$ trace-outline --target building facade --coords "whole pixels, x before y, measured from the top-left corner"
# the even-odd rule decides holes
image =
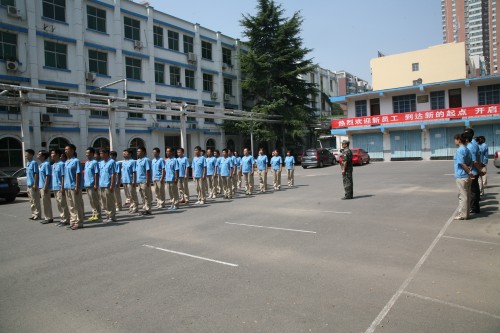
[[[85,93],[89,92],[139,100],[152,100],[208,107],[218,109],[242,109],[241,80],[239,57],[242,47],[238,40],[156,10],[147,4],[140,4],[127,0],[85,0],[81,1],[53,0],[22,1],[18,0],[0,0],[0,83]],[[26,148],[41,149],[62,148],[68,143],[76,144],[79,155],[90,145],[97,148],[109,146],[109,115],[104,111],[67,109],[54,107],[16,106],[0,105],[0,169],[14,169],[23,165],[21,141]],[[168,115],[154,115],[137,112],[116,113],[117,141],[112,148],[118,150],[145,145],[149,151],[152,147],[180,146],[179,117]],[[242,137],[226,135],[220,125],[222,121],[217,119],[188,117],[186,150],[190,153],[194,146],[241,148]],[[68,100],[68,97],[56,94],[39,95],[49,101]],[[21,133],[21,121],[29,130]],[[78,102],[77,98],[69,97],[70,101]],[[137,101],[133,106],[142,107]],[[98,88],[110,84],[107,88]]]
[[[338,96],[343,96],[352,94],[356,94],[372,90],[372,88],[368,82],[350,73],[343,70],[333,72],[337,75],[338,89]]]

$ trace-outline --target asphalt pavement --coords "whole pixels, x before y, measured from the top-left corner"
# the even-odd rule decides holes
[[[465,222],[451,220],[458,203],[452,161],[380,162],[354,168],[354,200],[344,200],[339,166],[310,169],[296,168],[296,187],[288,188],[284,174],[282,191],[273,191],[270,183],[268,193],[247,197],[241,192],[238,198],[209,200],[205,206],[182,205],[179,211],[156,210],[152,217],[131,216],[125,211],[118,213],[116,224],[86,223],[84,229],[73,231],[28,220],[30,215],[27,198],[20,197],[12,204],[0,203],[0,332],[343,332],[476,332],[500,332],[500,169],[489,167],[489,186],[481,203],[482,213]],[[87,213],[90,207],[85,197]]]

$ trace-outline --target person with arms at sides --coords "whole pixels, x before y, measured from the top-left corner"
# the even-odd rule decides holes
[[[232,158],[228,156],[228,149],[222,149],[222,155],[219,160],[217,170],[220,174],[221,180],[222,191],[225,199],[232,199],[233,195],[232,179],[234,170],[234,162]]]
[[[241,160],[241,164],[240,168],[243,178],[245,181],[245,194],[250,196],[253,192],[254,182],[254,167],[255,161],[252,155],[249,154],[249,152],[248,148],[244,148],[244,155]]]
[[[236,163],[238,163],[237,159],[235,155],[236,152],[232,152],[234,151],[230,149],[228,149],[228,157],[231,158],[231,159],[233,163],[233,174],[230,180],[231,187],[233,195],[236,196],[237,194],[237,184],[238,170],[237,172],[239,165]]]
[[[208,191],[208,198],[216,198],[216,184],[215,186],[216,168],[217,158],[214,156],[212,156],[212,151],[209,147],[206,151],[206,179]]]
[[[272,154],[273,156],[270,162],[273,174],[273,185],[274,189],[279,191],[281,188],[281,184],[282,164],[283,162],[281,157],[277,149],[275,149]]]
[[[481,155],[481,159],[480,163],[482,167],[480,171],[484,174],[480,177],[479,183],[480,189],[480,194],[483,195],[485,194],[485,191],[484,191],[487,186],[487,174],[488,154],[488,150],[489,152],[488,146],[486,143],[486,138],[483,136],[479,136],[478,139],[479,148]]]
[[[60,221],[57,225],[59,227],[69,225],[69,212],[67,204],[66,198],[63,194],[62,189],[62,182],[64,174],[64,166],[66,160],[66,156],[63,152],[62,155],[58,149],[51,150],[52,170],[52,188],[59,213]]]
[[[287,155],[285,158],[285,164],[287,171],[288,188],[294,186],[294,170],[295,160],[291,150],[289,150],[287,151]]]
[[[350,142],[347,140],[342,140],[342,159],[341,170],[343,178],[343,184],[345,192],[345,196],[340,199],[344,200],[353,199],[353,166],[352,159],[353,155],[351,150],[349,148]]]
[[[160,155],[160,150],[158,147],[154,147],[152,153],[152,168],[153,184],[156,198],[157,208],[165,208],[165,163],[164,159]]]
[[[110,156],[115,162],[115,168],[116,166],[115,175],[115,181],[116,181],[113,192],[115,199],[116,212],[118,212],[122,210],[123,204],[122,202],[120,186],[121,186],[121,161],[117,161],[117,152],[115,151],[110,151]]]
[[[83,182],[81,173],[82,173],[80,160],[75,156],[76,146],[72,144],[70,144],[65,147],[65,152],[67,159],[65,166],[63,180],[63,187],[67,202],[70,214],[70,224],[66,229],[77,230],[83,228],[84,210],[84,206],[81,186]]]
[[[480,199],[479,178],[482,174],[480,171],[481,168],[480,163],[480,158],[479,147],[475,140],[473,139],[474,135],[474,131],[470,128],[466,128],[464,132],[465,136],[466,144],[467,149],[470,151],[472,158],[472,173],[475,174],[471,184],[470,209],[470,214],[480,214],[480,207],[479,203]]]
[[[173,148],[167,146],[166,150],[165,169],[165,179],[168,193],[170,199],[171,205],[167,210],[177,210],[179,207],[179,193],[177,183],[178,185],[179,173],[179,166],[178,161],[175,157]]]
[[[457,149],[454,158],[454,174],[458,191],[459,204],[457,210],[457,215],[453,218],[456,220],[467,220],[469,217],[470,196],[472,179],[474,175],[471,170],[472,158],[470,151],[466,148],[465,144],[466,142],[464,134],[456,134],[454,138]]]
[[[268,158],[263,148],[259,148],[259,155],[256,162],[257,164],[258,173],[259,177],[259,187],[260,193],[265,193],[267,189],[267,182],[268,162]]]
[[[31,216],[29,219],[33,220],[37,220],[41,219],[41,212],[40,193],[38,188],[39,178],[39,168],[37,163],[34,157],[35,153],[33,149],[25,149],[26,167],[26,174],[27,192],[29,199],[31,211]]]
[[[43,224],[52,223],[53,221],[53,214],[51,200],[51,192],[52,184],[51,180],[52,176],[52,169],[49,160],[50,153],[44,150],[40,150],[37,157],[40,163],[39,168],[39,191],[40,189],[42,208],[43,206],[44,220],[40,222]]]
[[[220,155],[220,153],[218,149],[214,150],[214,156],[216,159],[216,166],[214,178],[214,185],[216,197],[218,193],[219,194],[223,193],[222,190],[222,182],[219,165],[222,158]]]
[[[99,191],[99,163],[94,159],[95,153],[95,149],[89,146],[86,150],[86,155],[87,161],[85,162],[84,173],[84,187],[85,187],[92,211],[92,215],[87,221],[96,221],[101,219],[101,197]]]
[[[180,203],[184,203],[189,204],[189,190],[188,186],[189,174],[189,170],[190,164],[188,158],[184,156],[184,148],[177,148],[177,155],[178,155],[177,159],[179,167],[179,179],[178,184]]]
[[[201,156],[201,146],[196,146],[194,150],[194,157],[192,163],[193,177],[195,184],[196,189],[198,198],[198,201],[194,204],[204,204],[206,199],[205,195],[205,191],[204,187],[203,182],[206,178],[207,168],[206,164],[206,160],[204,156]]]
[[[152,174],[152,167],[151,160],[147,156],[146,147],[139,147],[137,150],[136,173],[136,180],[139,187],[139,192],[143,201],[143,211],[140,215],[152,215],[151,209],[152,201],[152,192],[151,188]]]
[[[136,170],[136,161],[132,157],[133,151],[131,148],[123,150],[123,160],[121,164],[121,182],[124,186],[124,191],[126,196],[129,201],[129,214],[138,213],[139,209],[138,197],[137,193]]]
[[[242,159],[240,155],[236,150],[234,153],[234,155],[236,159],[236,183],[237,181],[236,187],[241,190],[242,182],[241,161],[241,159]]]
[[[114,160],[110,157],[110,151],[107,149],[100,149],[101,160],[99,164],[99,187],[103,205],[102,208],[107,217],[104,221],[104,223],[115,222],[116,220],[116,208],[115,197],[114,193],[116,184],[116,164]]]

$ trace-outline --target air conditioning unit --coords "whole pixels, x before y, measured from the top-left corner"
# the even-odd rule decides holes
[[[86,72],[85,75],[86,81],[90,81],[91,82],[95,81],[96,77],[96,73],[90,72]]]
[[[231,95],[229,94],[224,94],[224,99],[225,101],[229,101],[231,97]]]
[[[46,114],[41,114],[41,122],[43,125],[48,124],[52,123],[51,122],[51,120],[50,115],[45,113]]]
[[[134,40],[134,48],[137,49],[141,49],[143,48],[143,44],[142,42],[138,40]]]
[[[211,99],[216,100],[217,98],[217,92],[211,92]]]
[[[187,61],[191,63],[196,63],[197,61],[197,55],[194,53],[191,52],[187,53]]]
[[[12,72],[18,71],[19,63],[17,61],[13,60],[7,61],[5,63],[7,71],[14,71]]]
[[[9,6],[11,5],[7,6],[7,12],[8,16],[15,17],[15,18],[19,18],[21,17],[20,12],[15,6]]]

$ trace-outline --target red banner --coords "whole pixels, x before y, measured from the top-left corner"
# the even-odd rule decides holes
[[[440,120],[475,117],[500,116],[500,104],[494,104],[488,105],[446,109],[434,110],[411,112],[391,114],[385,115],[369,116],[350,118],[345,118],[332,120],[332,129],[378,125],[415,122],[424,122]]]

